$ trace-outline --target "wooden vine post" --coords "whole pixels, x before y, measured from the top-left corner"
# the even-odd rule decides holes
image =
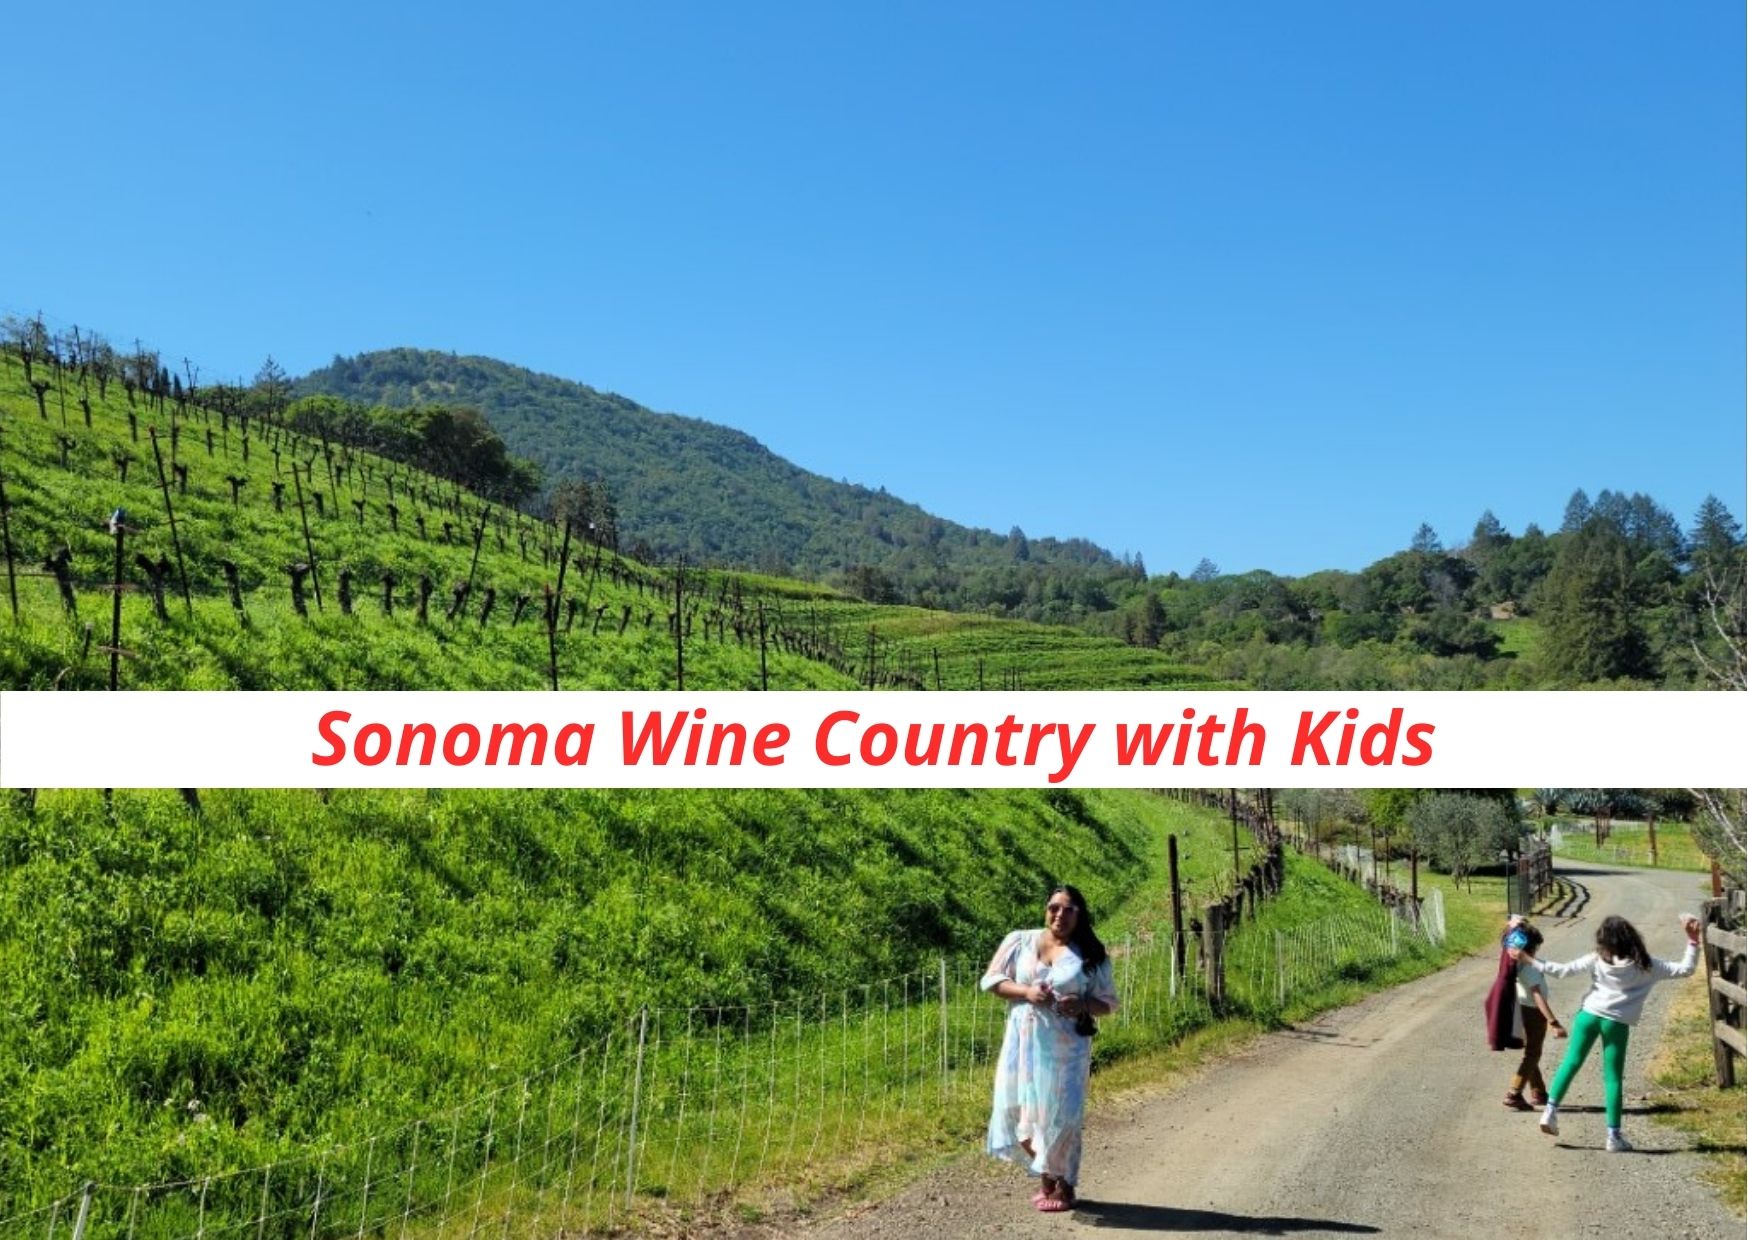
[[[757,616],[759,629],[759,644],[761,689],[768,691],[767,648],[767,622],[763,599],[759,600]]]
[[[678,562],[675,575],[675,641],[677,689],[683,691],[684,687],[683,583],[685,567],[683,555]]]
[[[191,595],[182,551],[162,455],[154,424],[148,427],[148,434],[152,447],[162,495],[177,561],[179,581],[188,614],[192,619],[192,608]]]
[[[318,611],[323,610],[317,562],[313,548],[313,540],[310,532],[299,472],[294,460],[292,470],[295,492],[306,548],[308,570],[313,582]]]
[[[109,689],[114,692],[119,686],[120,637],[124,580],[124,548],[126,531],[124,510],[117,508],[110,517],[109,529],[115,540],[115,551],[112,590],[112,633],[109,648],[110,660]]]
[[[1174,977],[1182,978],[1185,966],[1186,948],[1184,935],[1183,900],[1179,873],[1178,844],[1177,836],[1171,833],[1168,837],[1168,862],[1173,932],[1172,955]]]
[[[6,566],[8,590],[11,610],[15,623],[19,622],[19,612],[16,592],[14,550],[10,539],[9,518],[9,506],[4,487],[4,471],[0,468],[0,546],[3,550]]]
[[[1235,887],[1240,880],[1241,870],[1238,809],[1238,801],[1236,789],[1228,789],[1228,806],[1231,829]]]
[[[1227,923],[1225,906],[1219,903],[1211,903],[1205,908],[1203,956],[1206,967],[1206,982],[1210,1004],[1216,1012],[1222,1011],[1225,1003],[1225,955]]]
[[[489,509],[482,508],[479,515],[467,582],[470,593],[474,582],[488,515]],[[562,594],[562,564],[560,593]]]
[[[546,617],[548,632],[549,658],[549,678],[552,691],[557,691],[559,686],[558,675],[557,639],[558,614],[563,593],[564,580],[571,534],[571,523],[568,516],[564,524],[562,547],[559,562],[556,588],[546,601]]]

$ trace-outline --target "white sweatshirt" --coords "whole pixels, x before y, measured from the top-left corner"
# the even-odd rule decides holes
[[[1593,985],[1580,1006],[1584,1011],[1631,1026],[1638,1020],[1650,989],[1657,981],[1690,976],[1695,972],[1698,959],[1698,946],[1690,942],[1681,961],[1673,962],[1653,957],[1649,971],[1628,960],[1607,962],[1594,952],[1567,963],[1537,960],[1536,964],[1548,977],[1564,977],[1590,971]]]

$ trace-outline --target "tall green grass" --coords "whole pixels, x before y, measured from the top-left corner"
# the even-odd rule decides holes
[[[312,1144],[344,1142],[574,1055],[643,1009],[753,1009],[905,974],[926,960],[981,956],[1014,924],[1035,921],[1051,883],[1073,880],[1101,912],[1122,908],[1161,867],[1165,832],[1180,833],[1191,856],[1219,856],[1219,816],[1144,792],[848,791],[203,791],[197,814],[174,792],[49,792],[0,795],[0,1080],[0,1206],[18,1207],[92,1176],[112,1183],[171,1180],[275,1160]]]
[[[728,1007],[693,1004],[638,1009],[558,1060],[457,1101],[341,1142],[308,1146],[260,1166],[213,1164],[170,1185],[103,1188],[93,1218],[103,1229],[150,1237],[192,1234],[349,1235],[541,1234],[617,1229],[633,1221],[683,1230],[722,1213],[790,1208],[910,1155],[972,1141],[986,1119],[993,1061],[1001,1043],[1006,1006],[979,990],[983,955],[924,959],[898,975],[870,975],[835,991]],[[1218,1019],[1270,1024],[1311,1009],[1351,987],[1426,971],[1445,950],[1349,891],[1314,918],[1294,921],[1293,911],[1244,923],[1223,940],[1225,995],[1212,996],[1200,939],[1186,941],[1177,973],[1168,927],[1137,928],[1110,939],[1120,1010],[1104,1020],[1093,1050],[1098,1068],[1168,1045]]]

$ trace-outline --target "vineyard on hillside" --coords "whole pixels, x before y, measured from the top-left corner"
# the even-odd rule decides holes
[[[141,378],[101,383],[71,357],[0,350],[0,502],[10,626],[0,626],[0,671],[8,685],[36,688],[152,688],[568,689],[1095,688],[1207,686],[1206,678],[1155,653],[1063,628],[856,603],[821,587],[700,566],[643,564],[619,554],[589,529],[563,528],[491,502],[427,471],[241,414],[222,398]]]

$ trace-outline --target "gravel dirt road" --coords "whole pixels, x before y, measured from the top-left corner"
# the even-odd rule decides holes
[[[1515,1058],[1485,1048],[1480,1008],[1496,964],[1490,952],[1292,1029],[1268,1035],[1170,1093],[1098,1106],[1087,1128],[1080,1210],[1068,1215],[1039,1215],[1027,1202],[1035,1184],[1015,1169],[974,1154],[877,1205],[815,1224],[809,1235],[836,1240],[929,1236],[1067,1236],[1085,1232],[1214,1236],[1685,1237],[1743,1237],[1745,1225],[1696,1180],[1697,1161],[1684,1135],[1649,1118],[1647,1068],[1674,985],[1704,985],[1699,978],[1659,985],[1629,1045],[1625,1130],[1640,1148],[1633,1155],[1604,1153],[1599,1053],[1594,1053],[1567,1099],[1558,1140],[1539,1133],[1536,1115],[1509,1112],[1499,1104]],[[1561,869],[1590,892],[1588,902],[1567,921],[1544,921],[1547,959],[1569,959],[1587,951],[1597,922],[1612,911],[1636,922],[1656,956],[1678,956],[1684,940],[1676,917],[1703,899],[1699,875],[1597,868]],[[1572,979],[1553,982],[1556,1012],[1569,1021],[1588,984]],[[1550,1041],[1543,1068],[1550,1076],[1566,1043]]]

